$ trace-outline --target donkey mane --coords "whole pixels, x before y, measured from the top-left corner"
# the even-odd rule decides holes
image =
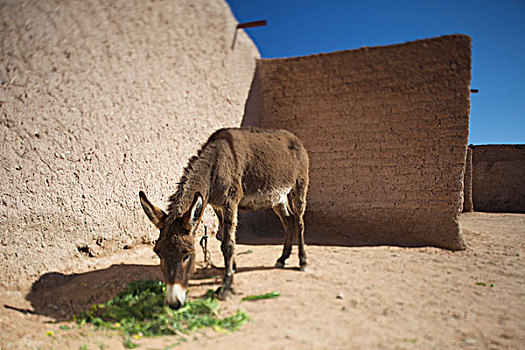
[[[238,163],[237,155],[233,143],[232,135],[228,131],[231,129],[220,129],[213,133],[198,151],[196,156],[192,156],[189,160],[177,185],[176,192],[169,197],[168,212],[169,216],[179,216],[188,210],[192,202],[196,192],[200,192],[207,202],[211,172],[216,160],[215,157],[216,141],[223,139],[227,141],[234,158],[234,162]],[[248,127],[243,129],[252,132],[261,132],[255,128]]]
[[[193,156],[189,161],[187,165],[184,169],[176,190],[169,198],[168,211],[168,215],[178,217],[188,210],[192,202],[194,194],[199,190],[203,190],[197,188],[204,180],[200,172],[203,168],[203,160],[200,156],[203,151],[199,149],[198,156]]]
[[[188,210],[194,198],[195,193],[200,192],[207,202],[210,178],[210,171],[214,162],[212,149],[216,147],[211,143],[213,137],[219,132],[215,132],[208,140],[198,151],[197,155],[192,156],[189,160],[177,185],[176,191],[169,198],[168,211],[168,215],[176,217],[180,216]]]
[[[169,198],[168,213],[179,214],[178,211],[182,210],[181,205],[184,205],[184,194],[187,192],[186,189],[187,186],[191,177],[191,173],[193,172],[195,167],[194,165],[199,157],[193,156],[189,161],[186,167],[184,168],[183,173],[177,185],[176,191]]]

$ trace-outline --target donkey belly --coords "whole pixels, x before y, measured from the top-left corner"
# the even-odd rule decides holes
[[[287,187],[264,192],[262,191],[257,191],[253,193],[246,193],[239,204],[239,208],[243,210],[247,210],[252,211],[262,210],[274,207],[280,203],[287,205],[287,195],[291,192],[291,187]]]

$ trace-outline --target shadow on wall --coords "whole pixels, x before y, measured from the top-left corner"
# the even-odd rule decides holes
[[[260,112],[260,102],[261,94],[260,79],[257,66],[256,68],[252,80],[249,93],[245,104],[245,108],[243,117],[241,123],[241,127],[258,127],[260,118],[259,114]]]

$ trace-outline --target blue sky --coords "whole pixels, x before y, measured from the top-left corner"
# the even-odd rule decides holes
[[[393,44],[444,35],[458,33],[470,35],[473,43],[472,60],[473,67],[471,87],[479,89],[480,93],[471,95],[470,136],[469,144],[525,143],[525,0],[477,0],[406,1],[280,0],[227,0],[238,21],[243,22],[264,19],[269,23],[264,27],[246,29],[264,58],[289,57],[372,46]]]

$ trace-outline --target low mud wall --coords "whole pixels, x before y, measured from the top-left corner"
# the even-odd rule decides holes
[[[478,211],[499,212],[510,212],[525,213],[525,145],[481,145],[479,146],[472,146],[472,191],[474,210]]]
[[[151,242],[159,236],[144,214],[138,201],[138,190],[145,190],[153,202],[162,207],[176,187],[187,160],[216,128],[240,125],[259,53],[247,35],[240,30],[232,47],[237,23],[226,3],[220,0],[142,1],[40,1],[20,0],[0,4],[0,133],[1,137],[0,182],[1,203],[0,208],[0,286],[11,288],[29,283],[45,272],[66,269],[72,258],[94,256],[143,242]]]
[[[432,245],[452,249],[462,249],[466,246],[456,219],[461,209],[469,123],[471,66],[471,42],[468,36],[454,35],[390,46],[377,47],[287,59],[258,60],[258,85],[253,89],[260,97],[251,103],[259,103],[258,124],[262,127],[288,129],[302,139],[309,153],[311,178],[306,219],[307,241],[311,243],[358,244],[396,244],[414,246]],[[242,224],[251,229],[259,227],[278,227],[278,220],[269,214],[261,217],[246,216]],[[254,111],[252,105],[246,111]],[[251,113],[249,120],[256,119]]]

